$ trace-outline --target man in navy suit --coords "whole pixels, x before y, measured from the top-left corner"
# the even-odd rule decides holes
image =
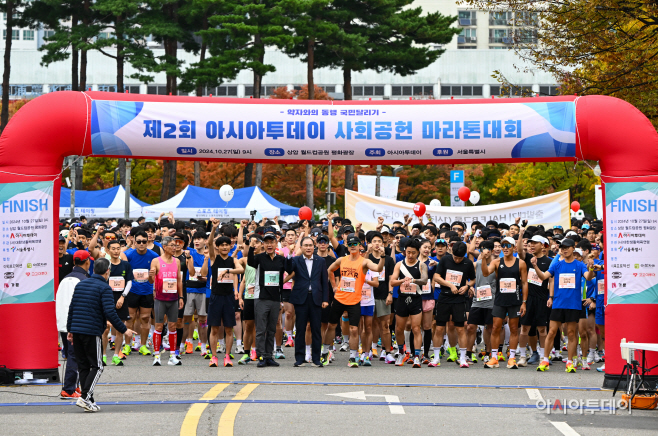
[[[286,270],[294,280],[290,301],[295,307],[296,321],[295,360],[295,367],[304,366],[305,348],[305,335],[307,322],[310,322],[312,338],[312,361],[314,366],[321,367],[320,354],[322,341],[321,330],[321,309],[328,307],[329,294],[327,266],[323,258],[314,253],[314,242],[309,236],[302,238],[301,245],[302,255],[294,257],[288,260]]]

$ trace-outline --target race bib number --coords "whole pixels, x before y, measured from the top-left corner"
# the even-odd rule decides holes
[[[461,272],[448,269],[446,272],[446,281],[456,286],[456,287],[460,287],[462,281],[463,273]]]
[[[121,292],[124,290],[125,286],[125,281],[124,277],[120,276],[116,276],[118,277],[110,277],[108,282],[113,291],[117,292]]]
[[[491,300],[492,298],[492,292],[491,287],[489,285],[485,286],[477,287],[476,302]]]
[[[417,288],[415,284],[409,283],[404,283],[400,285],[400,292],[404,294],[416,294]]]
[[[168,294],[173,293],[177,293],[177,279],[173,278],[163,278],[163,293],[167,293]]]
[[[371,298],[372,294],[372,288],[369,284],[365,283],[364,284],[362,288],[362,298],[365,299],[369,300]]]
[[[135,281],[140,283],[147,282],[149,274],[149,270],[145,269],[135,269],[134,271],[133,269],[133,274]]]
[[[386,281],[385,280],[385,266],[380,273],[379,271],[379,278],[380,282]]]
[[[280,275],[279,271],[265,271],[264,276],[264,286],[279,286]]]
[[[516,279],[512,278],[501,278],[500,281],[500,292],[503,293],[512,293],[516,292]]]
[[[562,273],[559,277],[559,287],[565,289],[575,289],[576,285],[576,278],[574,273]]]
[[[350,293],[354,293],[355,291],[355,286],[356,280],[355,278],[345,277],[341,277],[340,283],[339,287],[341,291]]]
[[[602,278],[602,280],[598,280],[597,285],[597,291],[598,295],[604,295],[605,291],[605,282]]]
[[[422,286],[420,290],[420,294],[430,294],[431,292],[430,285],[431,287],[431,280],[428,279],[428,280],[425,285]]]
[[[535,269],[531,268],[528,272],[528,282],[535,285],[540,286],[542,285],[542,281],[538,276]]]
[[[249,298],[253,298],[255,293],[255,285],[248,285],[246,291],[246,297]]]
[[[218,270],[218,273],[217,282],[226,284],[228,283],[232,284],[234,282],[232,274],[228,273],[229,269],[224,269],[226,270]]]

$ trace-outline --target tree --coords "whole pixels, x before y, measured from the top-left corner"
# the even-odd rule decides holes
[[[485,10],[506,10],[514,13],[512,22],[521,29],[513,39],[513,49],[520,58],[530,63],[529,69],[536,69],[551,73],[560,85],[560,94],[597,94],[608,95],[624,99],[638,108],[658,127],[658,77],[655,73],[658,68],[658,45],[655,40],[658,29],[658,4],[653,1],[630,2],[625,0],[503,0],[461,0],[462,4]],[[506,83],[505,74],[499,71],[502,82]]]
[[[6,21],[5,30],[6,34],[5,39],[5,47],[3,65],[2,96],[1,102],[2,106],[0,113],[0,133],[5,129],[10,117],[10,104],[9,100],[10,88],[11,62],[11,52],[14,27],[26,27],[32,25],[35,20],[33,3],[27,0],[6,0],[0,3],[0,11],[4,12],[6,16]]]
[[[181,43],[183,50],[195,52],[199,49],[198,43],[194,40],[192,32],[195,28],[194,24],[186,20],[180,9],[185,5],[185,0],[149,0],[147,8],[143,10],[138,19],[144,33],[152,36],[154,40],[164,45],[164,55],[155,57],[155,62],[143,65],[145,70],[154,73],[166,73],[166,92],[170,95],[178,95],[177,81],[181,74],[182,61],[177,58],[178,47]],[[173,196],[176,190],[177,170],[177,163],[174,159],[163,163],[161,202]]]
[[[139,14],[142,3],[132,0],[99,0],[92,4],[92,9],[98,13],[103,21],[103,26],[113,31],[107,38],[97,38],[92,45],[93,48],[116,61],[116,80],[117,92],[124,93],[125,62],[129,63],[139,72],[130,76],[147,84],[153,77],[142,73],[145,65],[154,63],[153,52],[147,47],[145,39],[147,35],[139,23]],[[107,48],[115,48],[115,53],[109,52]]]
[[[458,17],[443,15],[437,12],[423,15],[422,7],[411,8],[412,0],[334,0],[331,8],[325,15],[326,19],[336,24],[342,29],[341,33],[335,34],[336,40],[326,40],[323,44],[315,43],[315,60],[318,67],[342,68],[343,72],[343,90],[346,100],[352,100],[352,90],[351,75],[353,71],[373,70],[378,72],[389,71],[404,76],[412,74],[436,61],[444,51],[431,46],[435,44],[442,45],[448,43],[461,30],[451,27]],[[350,190],[353,185],[354,169],[351,165],[346,167],[345,176],[345,187]]]
[[[247,69],[253,71],[253,85],[252,98],[261,98],[261,89],[262,77],[269,72],[273,72],[277,69],[273,65],[265,63],[265,46],[274,46],[282,49],[291,45],[294,40],[290,30],[286,26],[289,22],[285,14],[285,9],[282,5],[283,0],[229,0],[224,2],[226,14],[209,16],[210,28],[203,33],[212,37],[213,45],[219,43],[223,47],[225,39],[229,39],[235,43],[235,48],[224,52],[229,62],[240,65],[239,69]],[[245,186],[252,186],[253,163],[246,163],[244,172],[245,178],[244,182]]]
[[[41,2],[35,2],[35,13],[39,20],[54,31],[54,35],[46,39],[46,43],[38,49],[45,52],[40,63],[47,66],[51,63],[71,59],[72,67],[72,77],[71,84],[72,90],[76,91],[80,89],[87,90],[87,51],[94,49],[94,41],[104,26],[100,21],[97,12],[91,8],[91,0],[71,0],[67,2],[56,2],[52,0],[45,0]],[[71,22],[70,27],[68,23],[69,17]]]

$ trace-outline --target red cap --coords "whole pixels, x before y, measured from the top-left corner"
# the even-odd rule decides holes
[[[90,254],[88,251],[84,250],[77,250],[74,254],[73,256],[74,260],[78,260],[78,259],[83,261],[88,259],[89,257],[90,259]]]

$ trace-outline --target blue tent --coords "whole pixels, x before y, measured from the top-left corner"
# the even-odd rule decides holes
[[[257,187],[235,189],[233,198],[227,203],[220,198],[218,190],[189,185],[178,194],[165,202],[143,208],[145,217],[157,217],[161,213],[173,212],[175,217],[186,218],[246,218],[250,216],[250,212],[255,210],[264,217],[298,215],[299,209],[282,203],[278,201]]]
[[[124,217],[125,203],[125,189],[120,185],[108,189],[93,191],[76,190],[75,195],[75,216],[79,216],[83,215],[89,218],[95,217],[112,218]],[[62,186],[60,194],[60,218],[65,218],[70,216],[71,197],[71,190]],[[142,208],[149,205],[131,195],[130,204],[130,218],[136,218],[142,215]]]

